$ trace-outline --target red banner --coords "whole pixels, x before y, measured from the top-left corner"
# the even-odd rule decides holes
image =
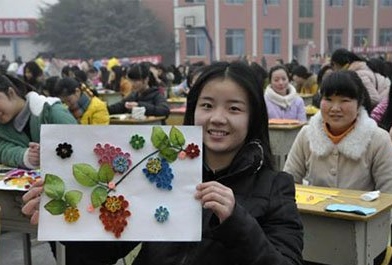
[[[355,53],[387,53],[392,52],[392,46],[370,46],[368,47],[355,47],[351,50]]]
[[[0,19],[0,36],[30,36],[35,34],[36,32],[36,26],[37,20],[35,19]]]

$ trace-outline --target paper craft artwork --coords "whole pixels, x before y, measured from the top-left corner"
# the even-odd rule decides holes
[[[154,241],[201,241],[201,204],[194,197],[196,185],[202,181],[201,126],[133,126],[121,125],[99,126],[64,125],[43,125],[41,129],[41,172],[45,179],[44,192],[41,198],[38,236],[38,240],[87,241],[94,240],[107,241],[111,240]]]
[[[41,175],[40,170],[35,170],[17,169],[13,169],[11,170],[5,174],[4,178],[0,181],[0,190],[12,190],[27,191],[31,186],[33,184],[40,179],[41,179]]]
[[[328,199],[332,199],[339,194],[339,191],[325,189],[317,188],[296,187],[296,202],[299,204],[303,204],[314,205],[320,202],[324,201]]]

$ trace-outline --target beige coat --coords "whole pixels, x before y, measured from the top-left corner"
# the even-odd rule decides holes
[[[299,133],[291,149],[283,171],[290,173],[294,176],[296,183],[309,183],[309,185],[353,189],[370,191],[373,190],[380,190],[383,192],[392,193],[392,143],[388,132],[379,128],[375,122],[367,115],[366,111],[362,109],[358,118],[354,129],[337,145],[333,144],[323,130],[322,119],[320,112],[313,116],[308,125],[304,126]]]

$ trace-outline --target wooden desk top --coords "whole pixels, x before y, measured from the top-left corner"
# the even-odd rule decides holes
[[[300,128],[307,123],[305,122],[301,123],[291,124],[269,124],[269,129],[284,130],[291,130]]]
[[[333,218],[337,218],[341,219],[357,221],[367,221],[377,216],[377,214],[392,208],[392,194],[381,193],[379,198],[373,201],[369,202],[364,201],[360,199],[360,195],[367,191],[350,190],[346,189],[331,188],[312,186],[307,186],[296,184],[296,188],[317,189],[330,190],[335,191],[339,191],[339,194],[330,198],[320,202],[314,205],[304,204],[297,204],[300,213],[305,213]],[[376,208],[377,212],[373,214],[366,216],[351,213],[335,212],[329,212],[325,211],[325,207],[330,204],[350,204],[357,205],[363,207]]]
[[[165,120],[167,118],[164,116],[147,116],[146,119],[140,120],[131,118],[131,114],[113,114],[115,115],[110,115],[110,124],[116,124],[118,125],[125,124],[127,125],[132,124],[136,125],[157,123],[157,122]]]
[[[186,97],[171,97],[173,98],[169,98],[168,97],[167,102],[172,103],[185,103],[186,101]]]
[[[299,93],[299,95],[303,98],[309,98],[314,96],[314,94],[308,93]]]

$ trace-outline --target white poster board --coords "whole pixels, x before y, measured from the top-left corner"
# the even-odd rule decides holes
[[[44,206],[57,198],[53,199],[53,194],[43,192],[41,200],[38,233],[38,240],[85,241],[114,241],[118,240],[131,241],[201,241],[201,222],[202,208],[200,202],[194,198],[197,184],[202,182],[202,134],[201,127],[195,126],[148,126],[120,125],[98,126],[76,125],[42,125],[41,132],[41,175],[47,179],[50,174],[59,177],[64,183],[64,193],[73,190],[80,192],[82,196],[76,207],[79,212],[79,218],[74,222],[66,222],[64,213],[53,215]],[[91,187],[84,186],[75,179],[76,170],[81,175],[78,165],[85,165],[98,171],[101,167],[98,161],[107,151],[102,151],[105,144],[121,149],[121,152],[130,154],[131,164],[124,173],[116,173],[111,183],[117,182],[127,171],[134,167],[128,175],[115,187],[115,191],[110,191],[107,196],[117,196],[122,195],[129,203],[127,209],[131,215],[125,219],[127,224],[119,236],[112,231],[106,231],[100,219],[100,206],[91,211],[92,199],[92,191],[99,186],[108,191],[108,183],[102,182]],[[157,188],[158,181],[151,181],[143,171],[146,167],[148,161],[147,157],[156,158],[164,164],[158,148],[154,147],[152,139],[153,129],[160,132],[155,135],[155,141],[161,143],[160,137],[166,134],[172,150],[183,150],[192,142],[198,146],[200,153],[194,157],[176,158],[173,162],[165,164],[170,167],[173,178],[170,182],[171,188]],[[56,150],[63,143],[71,144],[72,152],[69,157],[62,158],[57,154]],[[131,137],[137,135],[144,138],[145,142],[142,148],[134,149],[130,143]],[[167,209],[168,216],[160,223],[155,216],[156,211],[161,206]],[[101,155],[97,155],[93,150],[101,143]],[[183,135],[183,146],[179,149],[178,144],[182,142],[177,135]],[[67,202],[66,195],[60,200]],[[171,134],[172,130],[177,133]]]

